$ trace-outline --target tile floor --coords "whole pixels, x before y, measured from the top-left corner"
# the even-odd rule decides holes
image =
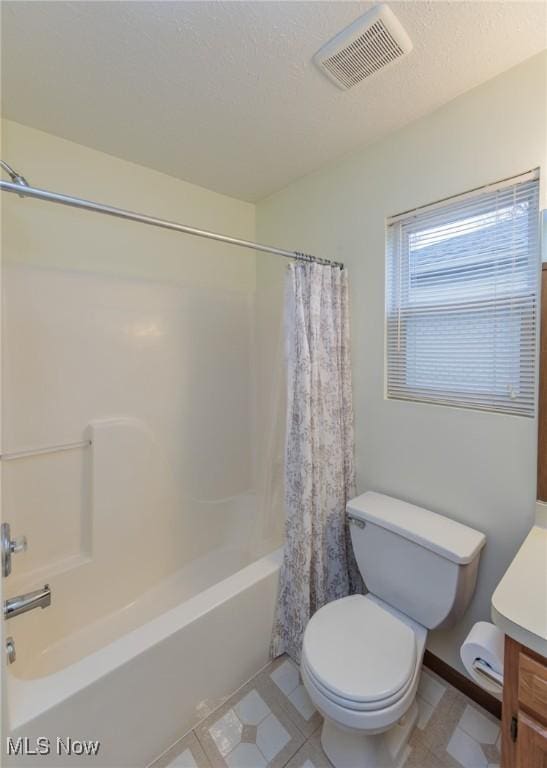
[[[302,684],[297,666],[287,657],[281,657],[270,664],[150,766],[150,768],[294,768],[330,768],[330,764],[322,750],[320,740],[321,716],[314,708]],[[418,691],[419,721],[409,743],[409,752],[404,768],[498,768],[500,761],[500,722],[429,670],[423,669]]]

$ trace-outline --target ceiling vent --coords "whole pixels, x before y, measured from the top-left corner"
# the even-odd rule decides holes
[[[327,77],[343,90],[348,90],[388,65],[409,53],[413,47],[411,40],[395,15],[387,5],[377,5],[342,31],[334,38],[323,46],[314,56],[314,61]]]

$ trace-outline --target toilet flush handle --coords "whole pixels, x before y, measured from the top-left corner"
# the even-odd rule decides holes
[[[352,513],[347,514],[350,524],[354,524],[357,528],[364,529],[366,526],[366,522],[360,518],[351,514]]]

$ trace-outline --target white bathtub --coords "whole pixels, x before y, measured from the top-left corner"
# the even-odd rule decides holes
[[[58,737],[101,741],[98,756],[92,758],[59,756],[10,758],[17,765],[78,765],[89,760],[95,766],[114,768],[146,766],[261,668],[267,661],[282,550],[276,550],[185,600],[189,572],[174,574],[121,611],[88,625],[84,631],[72,634],[17,672],[17,661],[8,680],[8,708],[12,739],[28,737],[32,746],[37,737],[48,737],[53,745]]]

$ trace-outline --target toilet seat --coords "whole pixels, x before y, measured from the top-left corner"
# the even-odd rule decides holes
[[[302,655],[302,667],[310,681],[320,694],[337,707],[357,712],[377,711],[393,705],[403,697],[413,682],[417,666],[416,636],[411,627],[383,608],[369,597],[354,595],[326,604],[312,617],[305,631]]]
[[[395,694],[385,699],[368,702],[366,701],[358,702],[338,696],[320,683],[307,665],[304,657],[302,657],[301,668],[306,674],[309,681],[316,689],[320,693],[333,704],[341,708],[358,713],[363,712],[373,712],[382,710],[398,702],[404,695],[412,683],[412,676],[406,685]]]

